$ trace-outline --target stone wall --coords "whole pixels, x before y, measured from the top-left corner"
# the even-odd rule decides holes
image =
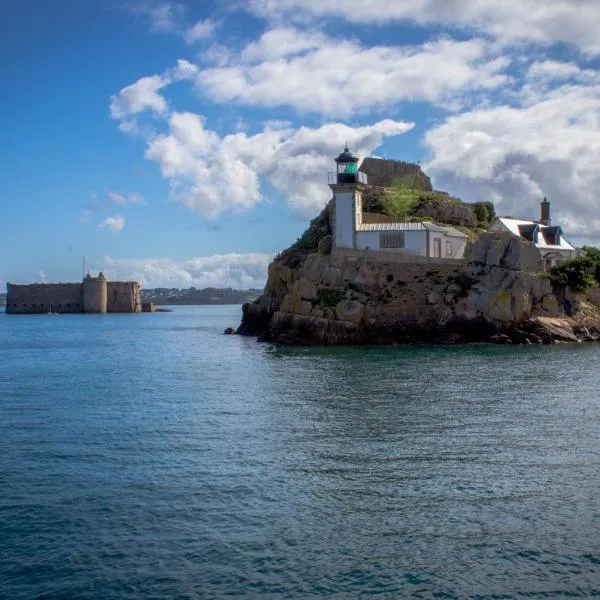
[[[138,282],[108,282],[107,287],[107,311],[110,313],[124,313],[141,312],[141,305],[140,288]]]
[[[83,304],[81,284],[76,283],[43,284],[17,285],[7,283],[7,295],[6,312],[10,314],[44,314],[49,312],[64,313],[81,313],[83,309]]]
[[[331,253],[339,257],[360,258],[368,260],[382,261],[388,263],[396,263],[424,265],[446,267],[450,265],[455,267],[465,264],[465,260],[461,259],[443,259],[412,254],[401,249],[395,249],[386,251],[380,250],[374,250],[338,248],[333,248]]]
[[[49,312],[61,313],[85,313],[84,307],[83,287],[81,283],[36,284],[24,285],[19,285],[7,283],[7,295],[6,314],[45,314]],[[87,302],[90,308],[89,312],[120,312],[124,313],[141,312],[141,301],[139,284],[135,282],[108,282],[94,278],[89,278],[86,282],[88,295]],[[105,285],[106,292],[102,298],[102,289]]]

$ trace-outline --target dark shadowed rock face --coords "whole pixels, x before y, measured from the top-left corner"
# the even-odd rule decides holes
[[[430,178],[422,171],[420,165],[406,162],[373,158],[368,157],[363,160],[359,170],[367,175],[369,185],[385,187],[390,187],[394,185],[428,191],[433,191],[433,189]]]

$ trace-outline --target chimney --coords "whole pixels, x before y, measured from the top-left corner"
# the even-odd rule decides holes
[[[545,196],[541,204],[541,213],[540,224],[548,226],[551,224],[550,209],[550,203]]]

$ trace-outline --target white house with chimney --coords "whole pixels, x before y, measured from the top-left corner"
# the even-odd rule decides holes
[[[568,259],[577,257],[577,250],[564,236],[561,226],[551,226],[550,203],[545,197],[541,203],[541,213],[539,221],[520,220],[507,217],[496,217],[489,231],[507,231],[533,244],[537,249],[543,261],[546,270]]]
[[[334,196],[333,237],[333,248],[344,249],[373,250],[440,259],[462,259],[468,239],[467,235],[455,228],[447,225],[440,225],[430,222],[391,222],[363,223],[362,195],[367,187],[367,175],[357,170],[358,157],[354,156],[347,147],[335,160],[337,167],[336,172],[330,174],[329,184]]]

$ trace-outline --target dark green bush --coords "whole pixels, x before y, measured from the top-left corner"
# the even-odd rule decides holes
[[[330,288],[320,288],[317,293],[320,304],[327,307],[335,307],[344,297],[344,293],[342,290]]]
[[[548,273],[549,277],[554,284],[564,287],[568,287],[579,293],[583,292],[600,282],[600,249],[586,246],[582,248],[583,252],[582,256],[567,260],[551,268]]]

